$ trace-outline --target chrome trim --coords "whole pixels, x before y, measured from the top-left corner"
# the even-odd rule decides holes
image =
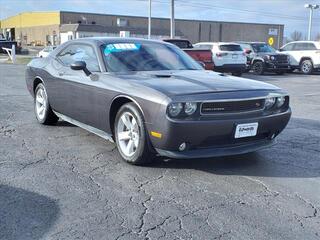
[[[86,130],[103,138],[113,143],[114,143],[114,140],[112,139],[112,135],[107,133],[103,131],[88,125],[80,122],[64,115],[59,113],[55,111],[53,111],[58,117],[65,121],[77,126]]]

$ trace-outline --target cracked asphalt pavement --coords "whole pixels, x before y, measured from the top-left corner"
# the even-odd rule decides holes
[[[278,144],[269,149],[241,156],[208,159],[186,160],[157,159],[154,164],[144,167],[131,166],[122,161],[114,145],[84,130],[64,122],[60,122],[55,126],[43,126],[37,123],[33,110],[33,101],[25,86],[23,65],[0,65],[0,240],[75,239],[233,239],[239,240],[258,239],[295,239],[299,240],[320,239],[320,75],[304,76],[299,74],[258,76],[248,75],[244,76],[272,83],[288,90],[291,95],[293,117],[285,131],[278,137]]]

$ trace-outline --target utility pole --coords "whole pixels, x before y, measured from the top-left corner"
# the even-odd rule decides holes
[[[309,20],[308,36],[308,39],[310,42],[311,38],[312,26],[313,10],[318,9],[319,7],[319,5],[305,4],[304,7],[308,9],[308,8],[310,9]]]
[[[152,0],[149,0],[149,10],[148,25],[148,39],[151,39],[151,22],[152,8]]]
[[[171,14],[170,23],[171,31],[170,36],[172,39],[175,38],[175,24],[174,9],[174,0],[171,0]]]

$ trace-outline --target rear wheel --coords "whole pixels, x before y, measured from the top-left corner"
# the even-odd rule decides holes
[[[307,59],[307,60],[302,61],[300,65],[300,69],[302,73],[307,74],[311,74],[313,71],[313,65],[311,60]]]
[[[151,153],[148,140],[148,136],[144,124],[143,117],[139,110],[134,103],[127,103],[120,108],[116,116],[115,122],[114,127],[115,125],[114,133],[117,147],[120,154],[125,161],[131,164],[137,165],[141,165],[152,161],[153,157]]]
[[[58,121],[58,117],[55,115],[50,106],[46,90],[43,84],[39,83],[35,89],[34,106],[36,117],[39,123],[47,125],[51,125],[56,123]]]
[[[264,63],[261,61],[257,61],[253,63],[252,68],[254,74],[258,75],[262,75],[264,72]]]

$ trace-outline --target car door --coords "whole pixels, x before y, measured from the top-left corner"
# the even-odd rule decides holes
[[[286,54],[290,57],[290,64],[291,66],[295,66],[299,65],[300,60],[298,60],[298,56],[297,51],[292,50],[294,49],[295,43],[290,43],[286,45],[282,48],[281,47],[281,52],[285,53]]]
[[[92,75],[88,76],[82,71],[76,71],[71,69],[70,66],[74,61],[82,61],[86,62],[88,70],[98,78],[101,74],[101,70],[97,54],[98,49],[88,44],[81,44],[77,43],[68,46],[57,55],[53,62],[55,69],[56,67],[54,89],[50,89],[50,93],[52,93],[52,105],[56,111],[82,123],[92,126],[99,129],[103,129],[103,123],[107,123],[107,118],[105,108],[107,94],[102,90],[103,86],[100,81],[96,79],[92,80]]]

